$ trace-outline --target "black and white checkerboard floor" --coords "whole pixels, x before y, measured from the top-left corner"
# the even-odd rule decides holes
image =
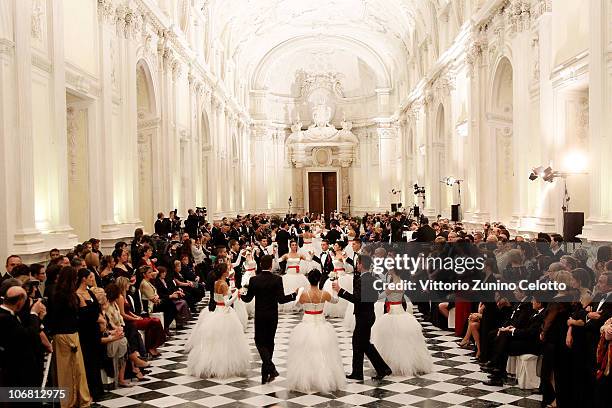
[[[470,356],[470,351],[458,347],[453,333],[439,330],[427,322],[422,322],[430,351],[434,358],[434,372],[418,377],[387,377],[381,382],[374,382],[368,378],[375,373],[370,369],[365,370],[366,381],[360,382],[349,382],[344,390],[328,394],[306,394],[287,390],[284,386],[284,378],[288,341],[293,328],[302,319],[300,314],[280,314],[274,359],[281,376],[271,383],[261,386],[259,373],[261,362],[253,341],[253,322],[249,321],[247,335],[250,340],[253,361],[248,377],[224,379],[202,379],[187,375],[184,344],[195,321],[175,336],[161,350],[163,354],[161,359],[152,361],[153,366],[149,381],[130,388],[123,388],[111,391],[96,405],[110,408],[121,407],[219,407],[226,408],[275,406],[286,407],[382,407],[386,408],[405,407],[435,408],[458,407],[539,407],[541,397],[529,391],[510,386],[498,387],[485,386],[482,382],[488,378]],[[351,333],[344,328],[340,319],[331,319],[337,331],[346,372],[350,372],[351,356]]]

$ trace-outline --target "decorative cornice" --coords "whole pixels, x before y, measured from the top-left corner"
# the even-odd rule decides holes
[[[32,65],[48,73],[52,73],[53,69],[53,65],[52,64],[46,57],[41,55],[36,52],[32,52]]]
[[[11,41],[5,38],[0,38],[0,56],[2,55],[13,56],[14,54],[14,50],[15,46],[14,42]]]

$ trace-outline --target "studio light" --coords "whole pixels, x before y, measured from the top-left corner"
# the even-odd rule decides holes
[[[446,178],[445,181],[448,186],[452,186],[458,181],[453,177],[451,176]]]
[[[544,168],[544,166],[539,166],[534,168],[533,168],[529,176],[529,180],[533,181],[540,177],[545,181],[552,182],[554,178],[558,176],[558,173],[553,171],[550,166]]]

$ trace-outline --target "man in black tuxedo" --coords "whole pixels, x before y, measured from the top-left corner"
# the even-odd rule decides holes
[[[354,254],[352,260],[351,258],[347,258],[346,262],[352,266],[354,269],[357,262],[358,258],[362,253],[362,242],[360,238],[356,236],[351,242],[352,247],[353,251]]]
[[[291,238],[291,235],[288,230],[288,226],[287,222],[282,222],[276,234],[276,242],[278,246],[278,256],[281,257],[289,252],[289,242]]]
[[[553,262],[558,262],[562,256],[566,255],[566,252],[562,248],[563,241],[563,237],[559,234],[552,234],[550,244],[551,257],[553,258]]]
[[[341,232],[338,229],[339,225],[337,221],[333,219],[330,223],[330,229],[324,237],[329,243],[332,247],[334,243],[341,240],[342,236]]]
[[[375,321],[374,304],[378,299],[378,292],[374,287],[374,283],[377,279],[370,270],[372,266],[372,260],[369,256],[363,255],[358,257],[358,261],[353,278],[353,293],[348,292],[340,287],[337,280],[333,282],[332,286],[339,296],[354,304],[355,326],[352,338],[353,355],[352,362],[352,373],[346,378],[363,381],[363,366],[364,354],[366,355],[376,370],[377,374],[374,378],[376,380],[381,380],[386,376],[391,374],[391,369],[382,358],[375,347],[370,341],[371,333],[371,328]]]
[[[391,238],[392,242],[399,242],[403,241],[402,236],[403,232],[403,228],[402,215],[400,212],[396,212],[394,218],[390,221]]]
[[[260,264],[262,271],[250,279],[247,292],[240,298],[245,302],[251,302],[255,297],[255,316],[254,320],[255,330],[255,343],[262,360],[262,384],[272,381],[279,375],[272,360],[274,351],[274,343],[275,335],[278,323],[278,304],[287,303],[295,300],[297,292],[285,296],[283,287],[282,278],[271,273],[273,257],[269,255],[266,255],[261,258]]]
[[[436,237],[436,231],[429,224],[429,219],[423,216],[422,220],[422,225],[415,231],[413,235],[413,239],[418,242],[433,242]]]
[[[228,235],[229,235],[229,239],[232,240],[232,239],[238,241],[240,240],[240,233],[239,224],[238,222],[234,222],[232,225]]]
[[[321,244],[322,251],[319,256],[313,255],[313,260],[321,265],[322,276],[319,285],[320,289],[322,289],[326,280],[327,280],[329,275],[334,269],[333,262],[333,256],[332,252],[329,248],[329,242],[325,238]]]
[[[0,307],[0,349],[0,386],[7,387],[40,387],[43,375],[41,362],[38,351],[42,348],[40,335],[41,327],[41,321],[46,313],[46,308],[40,300],[36,302],[31,306],[29,315],[20,315],[21,310],[29,300],[25,290],[19,286],[10,286],[4,295],[3,303]]]
[[[253,239],[254,235],[254,230],[251,224],[251,220],[245,220],[243,224],[241,225],[240,230],[240,235],[250,242]]]
[[[506,375],[506,367],[508,356],[516,356],[524,354],[530,354],[539,355],[542,351],[542,344],[540,340],[540,335],[541,329],[544,319],[544,314],[545,304],[535,297],[532,301],[532,313],[528,320],[523,328],[519,328],[511,326],[507,326],[500,328],[494,346],[491,359],[487,366],[484,370],[490,373],[490,380],[484,383],[485,385],[498,386],[503,385],[503,379]]]
[[[273,248],[269,246],[270,242],[269,237],[263,236],[259,242],[255,244],[254,258],[257,264],[257,273],[261,272],[260,260],[264,256],[269,255],[273,255]]]
[[[213,238],[213,243],[215,247],[222,246],[227,247],[230,239],[228,234],[229,232],[229,226],[225,225],[222,225],[216,234]]]
[[[184,223],[185,229],[191,239],[195,239],[197,237],[199,228],[200,218],[194,211],[193,209],[188,209],[188,216]]]

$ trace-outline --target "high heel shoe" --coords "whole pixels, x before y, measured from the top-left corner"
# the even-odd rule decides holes
[[[143,362],[138,362],[134,363],[135,366],[139,368],[147,368],[151,366],[151,364],[147,362],[140,360]]]

